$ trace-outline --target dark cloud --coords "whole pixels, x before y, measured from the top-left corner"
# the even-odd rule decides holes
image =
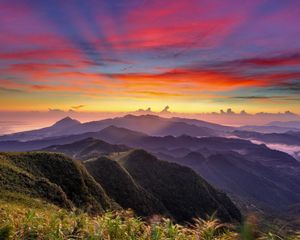
[[[17,89],[13,89],[2,87],[0,87],[0,92],[15,93],[23,93],[24,91]]]
[[[257,67],[279,66],[294,65],[300,65],[300,53],[295,53],[291,54],[286,54],[273,57],[255,58],[242,59],[231,62],[234,63],[244,65],[254,65]]]
[[[256,99],[269,99],[280,98],[278,99],[283,98],[288,98],[285,96],[257,96],[254,95],[250,96],[234,96],[230,98],[237,99],[243,99],[247,100]]]
[[[53,113],[63,113],[66,112],[60,109],[56,109],[48,108],[48,112]]]
[[[141,109],[143,108],[136,110],[138,111],[136,111],[132,113],[141,114],[153,114],[154,113],[149,106],[147,109]]]
[[[167,106],[159,113],[165,114],[168,113],[172,113],[169,111],[170,107],[168,106]]]
[[[75,105],[77,106],[73,106],[70,108],[77,110],[85,107],[87,105]]]

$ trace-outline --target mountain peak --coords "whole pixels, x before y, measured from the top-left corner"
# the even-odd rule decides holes
[[[71,117],[68,116],[58,121],[53,125],[51,126],[56,127],[66,127],[73,126],[81,123],[77,120],[71,118]]]
[[[134,135],[146,136],[148,135],[141,132],[136,131],[121,127],[113,126],[115,125],[111,125],[105,128],[100,131],[102,133],[109,133],[124,134],[124,133]]]

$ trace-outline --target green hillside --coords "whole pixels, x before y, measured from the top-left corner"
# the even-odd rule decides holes
[[[43,199],[62,207],[69,208],[76,207],[92,213],[99,213],[112,208],[115,204],[111,201],[102,188],[87,172],[85,168],[79,163],[61,154],[53,153],[36,152],[34,153],[0,153],[0,181],[1,191],[15,192]]]

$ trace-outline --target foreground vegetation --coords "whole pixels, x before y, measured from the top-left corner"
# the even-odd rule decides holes
[[[43,240],[78,239],[139,240],[210,240],[214,239],[223,240],[253,239],[286,240],[293,240],[300,239],[300,233],[291,233],[290,236],[283,236],[279,233],[273,234],[267,232],[263,233],[255,229],[255,224],[250,221],[242,227],[235,227],[230,225],[222,224],[218,221],[212,218],[205,221],[199,219],[192,225],[188,226],[184,226],[173,224],[170,220],[158,217],[153,217],[145,221],[135,217],[130,211],[110,212],[97,216],[90,216],[84,213],[76,211],[70,212],[39,200],[30,198],[23,195],[19,195],[15,193],[11,194],[7,192],[1,192],[0,205],[0,240],[13,239],[23,239],[30,240],[36,239]]]

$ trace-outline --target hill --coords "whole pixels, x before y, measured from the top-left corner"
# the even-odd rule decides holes
[[[239,211],[226,195],[217,191],[203,179],[190,169],[176,164],[161,161],[143,150],[133,150],[118,160],[123,167],[128,171],[135,181],[141,185],[145,189],[151,193],[163,203],[166,208],[178,222],[184,222],[197,217],[205,217],[216,212],[216,216],[224,221],[241,221],[241,216]]]
[[[101,157],[93,160],[89,160],[84,163],[88,171],[94,178],[106,191],[109,196],[113,199],[121,206],[125,209],[132,208],[136,214],[140,216],[151,216],[157,214],[161,215],[170,216],[170,215],[164,205],[156,198],[139,185],[126,170],[115,161],[112,160],[105,157]]]
[[[88,159],[105,155],[108,155],[112,153],[128,151],[130,149],[129,148],[123,145],[115,145],[104,142],[104,141],[92,138],[89,138],[85,139],[68,144],[64,145],[56,145],[48,147],[42,150],[49,152],[58,152],[63,153],[75,159],[85,160]]]
[[[65,208],[71,208],[76,207],[92,213],[99,213],[112,208],[115,204],[110,200],[100,185],[92,178],[81,164],[63,155],[59,154],[40,152],[34,153],[0,153],[0,181],[1,191],[6,191],[14,193],[19,193],[39,198]]]

